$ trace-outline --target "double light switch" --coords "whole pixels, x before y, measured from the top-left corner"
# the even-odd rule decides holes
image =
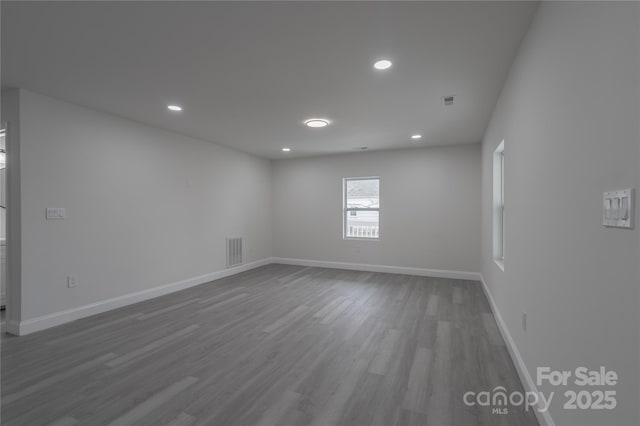
[[[66,213],[65,208],[46,208],[46,219],[49,220],[61,219],[65,219],[66,215]]]
[[[605,192],[603,200],[603,225],[608,227],[633,228],[634,224],[634,215],[635,193],[634,189],[626,189],[624,190]]]

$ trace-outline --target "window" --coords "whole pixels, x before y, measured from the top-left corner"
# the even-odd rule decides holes
[[[499,267],[504,271],[505,243],[505,166],[504,139],[498,146],[494,152],[493,159],[493,254],[494,260]]]
[[[345,178],[343,186],[344,197],[343,202],[343,238],[371,239],[379,239],[379,212],[380,208],[379,191],[380,177],[369,177],[367,178]]]

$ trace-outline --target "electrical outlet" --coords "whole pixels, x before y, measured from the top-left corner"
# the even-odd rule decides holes
[[[67,284],[68,288],[73,288],[77,287],[77,277],[73,275],[71,275],[67,277]]]
[[[527,330],[527,314],[526,312],[522,312],[522,327],[524,332],[528,331]]]

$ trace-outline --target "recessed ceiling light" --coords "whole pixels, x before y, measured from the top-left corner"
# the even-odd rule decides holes
[[[374,63],[374,68],[378,69],[379,70],[385,70],[391,67],[392,66],[392,62],[391,61],[386,59],[381,59],[383,60],[379,60]]]
[[[422,135],[420,134],[415,134],[411,136],[411,139],[417,140],[422,138]]]
[[[319,128],[327,126],[330,123],[329,120],[318,118],[313,118],[305,121],[304,124],[309,127],[315,128]]]
[[[177,105],[168,105],[167,108],[172,111],[177,112],[178,112],[182,111],[182,107]]]
[[[289,148],[285,147],[281,149],[283,150],[281,151],[285,152],[289,152],[292,150]]]

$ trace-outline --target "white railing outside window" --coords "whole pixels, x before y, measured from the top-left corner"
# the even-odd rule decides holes
[[[349,225],[347,231],[347,237],[360,238],[379,238],[379,226],[353,225]]]

